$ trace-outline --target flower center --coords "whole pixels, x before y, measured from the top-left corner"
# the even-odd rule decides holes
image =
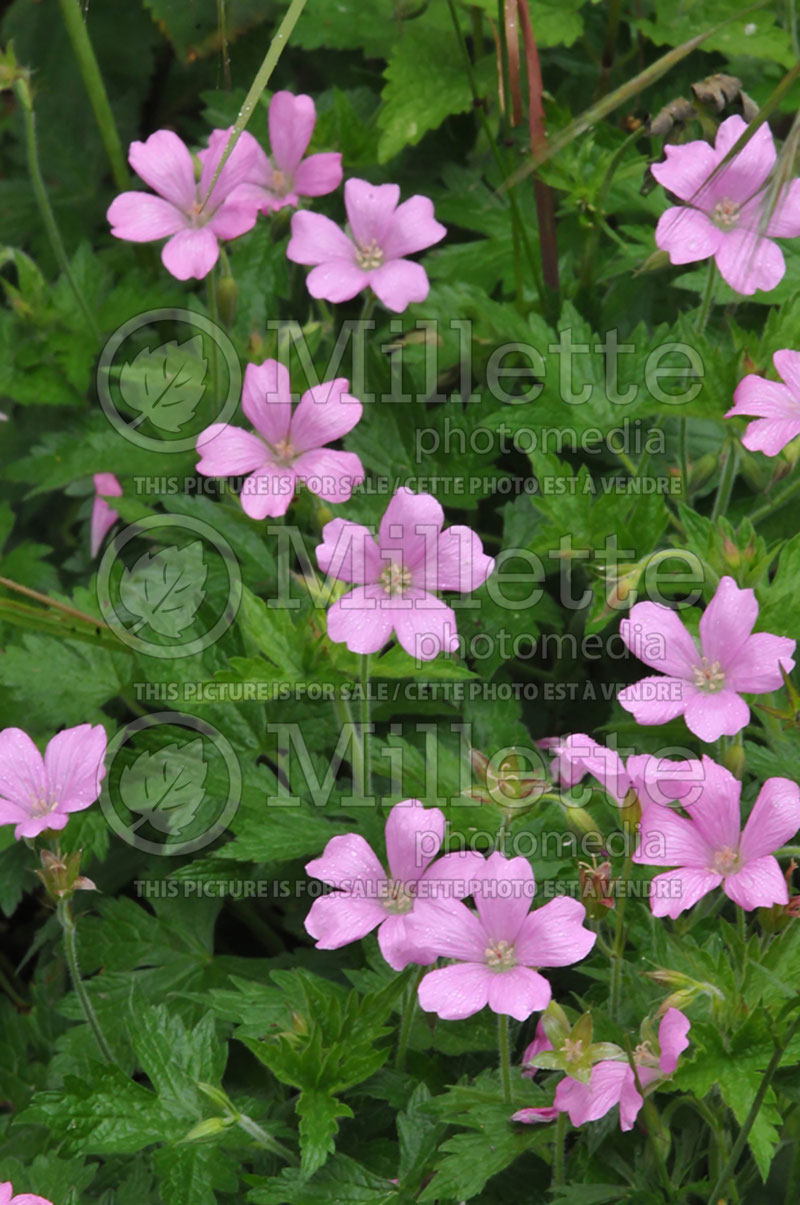
[[[385,889],[386,894],[382,902],[386,911],[393,915],[404,915],[411,911],[414,905],[414,898],[406,891],[402,882],[391,879],[387,882]]]
[[[738,868],[740,859],[738,850],[734,850],[728,846],[723,846],[715,851],[711,865],[709,869],[711,873],[719,874],[724,876],[735,872]]]
[[[713,221],[721,230],[728,230],[732,229],[738,225],[740,214],[740,204],[727,197],[717,203],[711,215]]]
[[[278,464],[285,466],[291,463],[297,454],[290,441],[287,439],[273,445],[273,450]]]
[[[497,940],[485,949],[485,956],[486,964],[491,970],[502,971],[508,970],[516,966],[516,959],[513,945],[505,940]]]
[[[32,809],[32,815],[36,817],[41,817],[50,814],[57,806],[56,801],[51,801],[42,797],[39,798],[33,797],[31,801]]]
[[[583,1043],[582,1039],[576,1039],[566,1038],[563,1043],[562,1049],[562,1053],[567,1063],[579,1062],[583,1054]]]
[[[693,681],[698,688],[708,693],[716,693],[723,689],[725,681],[725,674],[718,660],[710,662],[708,658],[703,656],[700,664],[693,667]]]
[[[644,1041],[636,1046],[633,1057],[637,1066],[659,1067],[658,1058],[652,1050],[649,1041]]]
[[[290,181],[285,172],[278,170],[273,170],[271,187],[271,191],[280,196],[285,196],[290,190]]]
[[[214,211],[210,205],[203,209],[201,200],[195,200],[189,209],[187,215],[190,219],[194,227],[197,228],[205,226]]]
[[[355,258],[359,268],[366,271],[373,270],[381,267],[384,261],[384,255],[376,240],[372,239],[367,245],[361,244],[357,245]]]
[[[392,562],[381,573],[379,579],[380,584],[389,596],[400,596],[411,584],[411,571],[400,563]]]

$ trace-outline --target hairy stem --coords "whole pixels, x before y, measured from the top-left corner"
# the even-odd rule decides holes
[[[69,900],[63,898],[57,905],[57,915],[63,931],[65,953],[73,986],[82,1008],[85,1017],[95,1037],[98,1046],[105,1060],[113,1065],[116,1061],[101,1028],[92,1004],[81,977],[77,954],[76,927]]]
[[[499,1064],[504,1101],[510,1105],[512,1101],[509,1032],[509,1019],[507,1014],[498,1014],[498,1040]]]

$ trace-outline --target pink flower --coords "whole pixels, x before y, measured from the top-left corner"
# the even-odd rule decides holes
[[[105,537],[116,522],[119,516],[119,512],[110,507],[106,500],[107,497],[117,497],[122,496],[122,488],[116,477],[110,473],[100,473],[94,475],[93,480],[95,491],[95,497],[92,510],[90,527],[91,535],[91,558],[95,558]]]
[[[16,727],[0,731],[0,824],[15,824],[15,838],[31,838],[48,829],[61,830],[66,826],[69,813],[86,809],[98,798],[105,771],[106,734],[102,726],[82,725],[61,731],[49,741],[43,758],[27,734]]]
[[[605,1060],[598,1063],[592,1068],[589,1084],[567,1077],[560,1082],[556,1090],[554,1105],[557,1111],[568,1113],[571,1123],[576,1126],[599,1119],[619,1103],[621,1131],[630,1131],[643,1104],[643,1099],[637,1088],[633,1072],[628,1061]],[[674,1008],[669,1008],[660,1022],[658,1038],[660,1052],[657,1056],[646,1042],[637,1047],[634,1056],[640,1086],[644,1089],[670,1076],[676,1069],[679,1056],[689,1044],[687,1035],[691,1024],[685,1014]],[[513,1120],[527,1120],[515,1114]]]
[[[303,159],[316,123],[316,110],[312,98],[306,95],[294,96],[290,91],[279,91],[273,95],[269,110],[269,128],[272,157],[268,157],[258,143],[255,159],[246,183],[236,197],[245,196],[253,199],[265,213],[288,206],[296,207],[301,196],[315,197],[327,194],[338,188],[342,180],[341,154],[332,152],[315,154]]]
[[[430,291],[427,275],[421,265],[404,258],[437,243],[446,235],[446,228],[434,219],[432,200],[418,194],[399,205],[400,189],[396,184],[372,185],[363,180],[351,178],[345,182],[345,200],[350,236],[325,216],[307,211],[297,212],[292,219],[287,257],[298,264],[315,265],[306,282],[311,296],[334,302],[348,301],[369,286],[388,310],[403,312],[410,303],[424,301]]]
[[[452,853],[432,862],[441,845],[445,828],[445,815],[437,808],[425,809],[419,800],[409,798],[393,807],[384,826],[389,875],[363,837],[354,833],[332,837],[321,856],[306,864],[306,873],[338,889],[314,901],[304,925],[319,949],[337,949],[360,939],[378,926],[378,942],[385,960],[398,972],[411,962],[429,965],[438,955],[417,932],[417,920],[438,900],[459,899],[469,893],[484,860],[474,853]]]
[[[539,1054],[553,1049],[553,1045],[545,1031],[542,1021],[539,1019],[533,1041],[526,1047],[522,1059],[523,1070],[522,1075],[531,1079],[536,1075],[537,1068],[529,1066],[532,1060]]]
[[[657,755],[643,754],[629,757],[625,766],[633,788],[642,806],[652,803],[667,805],[672,801],[680,800],[683,807],[689,807],[701,790],[705,777],[702,763],[696,760],[673,760]]]
[[[575,733],[564,737],[544,738],[536,743],[541,747],[549,750],[555,755],[550,769],[557,781],[567,788],[574,786],[588,773],[597,779],[615,802],[621,805],[631,785],[628,774],[618,753],[594,741],[587,734]]]
[[[467,593],[479,587],[491,574],[495,561],[484,554],[479,537],[467,526],[453,526],[443,533],[444,510],[431,494],[416,494],[402,486],[391,499],[380,525],[378,544],[365,527],[337,517],[323,528],[323,543],[315,548],[320,569],[332,577],[357,585],[328,610],[328,636],[336,643],[344,642],[351,651],[363,654],[377,652],[396,633],[399,643],[410,655],[429,661],[443,651],[454,652],[458,646],[455,613],[432,592],[439,589]]]
[[[738,732],[748,723],[750,711],[739,692],[758,694],[778,689],[783,685],[780,665],[789,673],[794,667],[795,640],[765,633],[751,634],[759,610],[753,589],[740,589],[731,577],[724,576],[700,621],[700,651],[675,612],[662,605],[649,602],[635,604],[620,625],[620,635],[627,646],[643,662],[667,676],[649,676],[619,692],[618,701],[642,725],[664,724],[682,714],[690,731],[706,743]]]
[[[307,390],[293,412],[289,371],[276,360],[267,360],[260,366],[249,364],[245,372],[241,408],[259,434],[254,434],[223,423],[213,424],[199,435],[196,446],[203,457],[196,467],[203,475],[224,477],[248,474],[241,492],[242,509],[253,519],[285,515],[299,482],[328,502],[346,502],[354,486],[364,480],[364,470],[357,454],[330,449],[325,445],[349,432],[362,417],[362,404],[346,392],[350,383],[342,377]]]
[[[0,1205],[52,1205],[52,1202],[38,1195],[25,1193],[12,1196],[13,1188],[11,1181],[0,1183]]]
[[[718,128],[714,150],[703,140],[665,147],[666,161],[652,166],[653,175],[664,187],[689,205],[667,209],[658,222],[655,237],[658,247],[669,252],[672,264],[685,264],[714,257],[723,279],[736,291],[747,296],[759,289],[772,290],[785,274],[784,256],[771,237],[796,237],[800,235],[800,181],[795,180],[783,194],[766,224],[766,237],[757,237],[765,217],[766,183],[776,161],[776,152],[769,126],[761,125],[742,151],[709,183],[707,179],[748,126],[740,116],[731,116]]]
[[[751,451],[760,451],[769,456],[775,456],[790,442],[800,435],[800,352],[785,349],[774,352],[773,361],[776,370],[785,383],[774,382],[754,374],[747,375],[739,383],[734,394],[734,406],[726,413],[725,418],[737,415],[756,416],[757,421],[749,424],[742,440],[744,447]]]
[[[551,1000],[550,983],[534,968],[571,965],[586,956],[593,946],[597,935],[582,926],[586,910],[578,901],[568,898],[555,899],[533,912],[529,911],[535,888],[532,868],[524,857],[508,859],[495,852],[483,863],[473,890],[478,915],[457,900],[430,910],[420,919],[419,932],[428,948],[443,957],[457,959],[457,964],[434,970],[425,976],[419,986],[419,1006],[447,1020],[464,1019],[488,1005],[494,1012],[525,1020],[532,1012],[545,1009]]]
[[[162,263],[179,280],[205,277],[217,263],[220,241],[237,238],[252,228],[257,220],[258,206],[245,194],[237,195],[236,190],[247,178],[254,165],[259,147],[253,136],[243,131],[223,168],[205,205],[203,203],[225,149],[231,130],[213,130],[209,138],[209,147],[196,155],[202,164],[200,178],[196,181],[192,155],[181,139],[170,130],[158,130],[144,142],[132,142],[129,152],[129,161],[133,169],[158,195],[137,191],[124,192],[114,199],[107,213],[114,237],[135,242],[148,242],[168,237],[162,251]]]
[[[654,915],[676,917],[718,886],[737,904],[747,910],[789,902],[786,882],[773,852],[795,835],[800,825],[800,788],[788,779],[774,777],[765,781],[743,830],[740,819],[741,783],[728,771],[704,755],[702,760],[703,784],[692,804],[685,804],[688,819],[667,806],[652,804],[643,808],[639,844],[632,860],[639,865],[670,866],[678,868],[656,876],[652,882],[651,908]]]

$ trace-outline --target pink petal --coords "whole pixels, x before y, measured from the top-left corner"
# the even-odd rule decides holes
[[[53,1205],[50,1201],[36,1194],[22,1193],[11,1198],[10,1205]],[[0,1191],[0,1202],[2,1202],[2,1194]],[[0,1185],[0,1190],[3,1188]]]
[[[8,728],[0,732],[0,799],[18,806],[29,812],[34,802],[45,798],[47,792],[44,760],[30,737],[19,728]]]
[[[381,245],[387,260],[395,260],[425,249],[445,238],[447,231],[443,225],[434,219],[434,206],[432,201],[425,196],[415,195],[398,206],[391,220]]]
[[[267,518],[281,517],[286,513],[295,493],[296,479],[293,469],[263,463],[260,467],[244,480],[240,496],[241,505],[246,514],[251,518],[259,521]]]
[[[736,735],[748,722],[750,714],[749,708],[742,698],[732,690],[727,688],[717,693],[710,693],[695,691],[687,703],[684,712],[685,721],[690,731],[708,744],[723,735]]]
[[[685,866],[707,869],[713,857],[714,850],[696,825],[689,819],[679,816],[670,807],[653,804],[644,808],[641,818],[639,840],[633,860],[638,865]],[[739,829],[737,820],[733,849],[738,843]]]
[[[682,806],[688,811],[691,822],[700,836],[712,851],[726,847],[736,849],[739,843],[741,824],[740,804],[741,784],[732,773],[704,754],[701,765],[704,777],[702,785],[693,801],[682,801]],[[702,865],[679,859],[683,863],[689,865]]]
[[[391,877],[406,882],[416,882],[439,850],[444,836],[445,826],[445,815],[437,808],[425,808],[418,799],[408,799],[397,804],[391,809],[385,828],[387,856]]]
[[[791,392],[795,403],[794,415],[800,407],[800,352],[788,349],[783,349],[775,352],[773,356],[773,365]]]
[[[147,242],[172,235],[185,228],[188,221],[183,212],[164,199],[144,192],[125,192],[116,197],[107,211],[107,219],[111,225],[111,232],[114,237],[135,242]]]
[[[93,475],[93,483],[96,494],[105,497],[120,497],[123,493],[122,486],[114,474],[110,473],[98,473]]]
[[[104,539],[116,522],[119,516],[119,512],[110,507],[103,497],[97,496],[94,501],[91,514],[90,529],[90,554],[92,558],[96,557]]]
[[[714,182],[716,196],[729,198],[735,201],[744,202],[760,189],[772,170],[776,160],[776,153],[770,127],[765,123],[759,127],[747,144],[725,167]],[[716,132],[715,147],[717,162],[721,161],[747,129],[747,123],[737,114],[723,121]]]
[[[359,584],[376,582],[382,568],[379,549],[367,527],[337,517],[325,525],[322,532],[323,543],[316,546],[315,552],[320,569],[331,577],[347,582]]]
[[[666,157],[665,161],[651,165],[651,172],[658,182],[682,201],[691,202],[698,208],[707,208],[702,203],[702,190],[718,161],[718,156],[708,143],[702,140],[697,140],[683,145],[667,144],[664,148]]]
[[[482,543],[476,532],[466,526],[454,525],[439,535],[430,569],[426,565],[426,586],[431,589],[452,590],[468,593],[480,587],[492,573],[495,565],[494,559],[484,554]]]
[[[621,758],[616,751],[592,741],[585,754],[581,759],[581,763],[585,770],[598,780],[610,796],[618,803],[622,803],[630,787],[630,781]]]
[[[796,419],[800,421],[800,400],[786,384],[775,382],[750,373],[740,381],[734,393],[734,406],[724,416],[745,415],[776,419]],[[780,355],[797,355],[798,353],[776,353],[775,360]]]
[[[419,1004],[423,1011],[436,1013],[444,1020],[459,1020],[473,1015],[485,1007],[488,1002],[492,973],[486,966],[473,963],[462,963],[429,972],[421,981],[418,991]]]
[[[535,891],[534,875],[528,859],[521,857],[508,859],[496,851],[490,855],[479,869],[473,894],[480,918],[487,936],[495,941],[501,940],[514,944],[528,914]]]
[[[155,192],[186,214],[195,203],[197,194],[192,157],[187,147],[173,131],[161,130],[150,135],[145,142],[134,141],[130,147],[128,156],[131,167]]]
[[[416,590],[406,590],[402,597],[389,598],[390,614],[399,643],[409,655],[420,661],[430,661],[442,653],[457,651],[459,644],[455,614],[451,608],[432,594]]]
[[[513,1113],[510,1120],[528,1124],[549,1122],[557,1118],[560,1112],[558,1108],[552,1106],[548,1107],[539,1107],[523,1108]]]
[[[342,261],[355,268],[355,247],[339,226],[325,216],[307,211],[301,211],[293,215],[291,223],[291,237],[287,249],[287,258],[294,262],[307,265],[328,264],[332,261]],[[362,273],[364,279],[363,288],[366,283],[366,274]]]
[[[161,258],[164,265],[173,276],[180,280],[186,280],[192,278],[201,279],[207,276],[217,262],[219,251],[217,237],[205,226],[199,229],[186,229],[172,236],[162,249]]]
[[[633,1074],[627,1062],[604,1061],[593,1065],[589,1083],[585,1084],[568,1077],[561,1081],[556,1090],[555,1105],[560,1111],[568,1113],[571,1123],[576,1126],[601,1118],[619,1103],[627,1080],[633,1081]],[[640,1108],[642,1103],[641,1097],[637,1094]],[[633,1087],[635,1093],[635,1081]]]
[[[350,228],[357,244],[366,247],[375,242],[379,248],[384,249],[384,240],[398,204],[400,195],[400,189],[398,184],[372,185],[366,181],[350,177],[345,183],[345,205]]]
[[[517,966],[508,970],[494,972],[489,982],[488,1005],[495,1013],[509,1015],[520,1021],[524,1021],[535,1011],[542,1011],[549,1005],[552,993],[549,982],[537,972],[525,966]]]
[[[634,715],[637,723],[644,725],[656,725],[666,723],[684,713],[687,704],[697,692],[693,685],[681,678],[658,675],[652,675],[624,688],[617,696],[617,700],[624,709]]]
[[[320,448],[303,454],[295,460],[293,466],[297,479],[302,481],[309,490],[327,502],[342,503],[350,499],[353,489],[365,479],[365,474],[361,460],[356,454],[327,448]]]
[[[294,185],[296,193],[302,196],[314,197],[328,194],[338,188],[343,178],[342,157],[339,152],[325,152],[309,156],[299,166],[294,174]]]
[[[778,245],[766,238],[759,239],[746,229],[737,229],[724,234],[720,248],[715,253],[716,262],[722,276],[732,288],[743,295],[752,295],[757,290],[770,291],[780,282],[786,272],[783,254]]]
[[[659,1062],[660,1070],[667,1075],[671,1075],[676,1069],[679,1056],[689,1045],[688,1033],[691,1027],[689,1019],[678,1009],[670,1007],[664,1014],[659,1026],[658,1040],[661,1051]]]
[[[249,180],[258,160],[258,142],[246,131],[242,131],[221,171],[205,206],[207,212],[212,215],[235,189]],[[202,164],[199,195],[204,200],[226,148],[233,127],[224,130],[216,129],[210,133],[208,149],[199,152],[198,157]]]
[[[751,633],[758,614],[758,606],[753,589],[740,589],[731,576],[722,576],[712,599],[701,617],[699,627],[703,654],[712,662],[717,661],[726,669],[734,664],[738,652]]]
[[[424,872],[418,888],[418,899],[424,900],[461,899],[471,894],[477,882],[485,860],[481,855],[467,851],[455,851],[437,859]]]
[[[348,259],[341,258],[326,262],[312,269],[307,278],[306,285],[311,296],[320,299],[324,299],[336,304],[350,300],[369,285],[371,276]]]
[[[387,507],[379,527],[379,542],[382,554],[387,552],[399,552],[405,567],[413,570],[424,565],[429,558],[435,561],[439,538],[444,519],[444,513],[440,503],[429,493],[416,494],[406,487],[400,487],[393,496]],[[424,585],[424,574],[420,584]]]
[[[331,606],[327,613],[327,634],[334,643],[345,643],[350,651],[365,654],[378,652],[390,640],[394,627],[394,616],[385,604],[390,600],[381,586],[374,585],[359,585]]]
[[[16,803],[4,798],[0,798],[0,825],[12,824],[16,826],[15,837],[18,841],[23,835],[21,830],[23,825],[30,820],[30,814],[28,810],[20,804]]]
[[[264,442],[255,435],[240,428],[217,422],[198,435],[197,450],[202,456],[196,467],[198,472],[204,475],[221,477],[234,476],[251,472],[268,461],[269,451]]]
[[[387,309],[397,313],[403,312],[409,304],[421,302],[427,298],[430,287],[426,272],[420,264],[408,260],[393,259],[368,273],[368,283],[378,298]]]
[[[47,796],[49,800],[58,802],[58,809],[62,812],[72,812],[85,809],[97,799],[100,793],[100,785],[105,773],[104,761],[107,743],[106,733],[101,725],[84,724],[60,732],[50,740],[45,750],[44,762]]]
[[[311,97],[303,94],[295,96],[290,91],[279,91],[274,94],[270,103],[268,120],[271,152],[277,168],[289,176],[293,175],[309,144],[316,121],[315,105]]]
[[[522,1057],[523,1070],[522,1074],[527,1077],[533,1077],[538,1069],[528,1066],[538,1054],[552,1050],[553,1046],[540,1019],[537,1025],[534,1039],[526,1048]]]
[[[386,880],[386,874],[379,860],[364,838],[357,833],[333,836],[328,842],[321,856],[308,862],[305,867],[307,874],[341,890],[351,890],[353,883],[371,882],[377,884]]]
[[[742,833],[739,849],[743,861],[747,863],[773,852],[793,839],[800,828],[800,789],[796,783],[785,778],[773,777],[764,783]]]
[[[786,881],[779,864],[773,856],[765,856],[749,862],[736,873],[727,875],[723,883],[723,890],[735,903],[746,910],[750,910],[760,907],[770,907],[774,904],[787,905],[789,899]]]
[[[693,667],[699,663],[699,656],[694,642],[675,611],[656,603],[645,602],[635,604],[631,609],[629,617],[620,622],[620,635],[623,641],[636,657],[650,667],[670,676],[691,679]]]
[[[321,897],[314,901],[305,921],[305,929],[314,938],[318,949],[336,949],[361,939],[386,919],[386,911],[377,899],[353,897],[345,893],[335,892]]]
[[[414,929],[417,940],[425,947],[436,951],[438,956],[457,959],[462,962],[484,964],[489,938],[478,916],[459,901],[442,899],[436,902],[428,901],[414,907]]]
[[[424,948],[419,944],[413,922],[413,911],[406,915],[387,915],[384,909],[384,919],[378,931],[378,942],[382,955],[387,963],[396,971],[401,971],[410,963],[424,966],[429,965],[436,961],[437,951]]]
[[[651,804],[666,805],[673,800],[686,800],[690,803],[697,798],[698,789],[705,779],[705,772],[701,761],[696,759],[672,760],[654,755],[642,754],[627,758],[626,769],[643,807]]]
[[[657,917],[669,916],[673,919],[693,906],[700,899],[721,884],[723,880],[721,875],[689,867],[681,867],[656,876],[651,883],[650,905],[653,915]]]
[[[236,190],[232,196],[223,202],[207,223],[208,227],[219,239],[229,240],[237,238],[250,230],[255,226],[260,208],[258,203]]]
[[[582,960],[594,946],[597,935],[584,926],[585,908],[579,901],[564,897],[553,900],[526,916],[515,944],[515,949],[518,961],[530,966],[566,966]]]
[[[664,212],[658,222],[655,233],[655,241],[659,249],[669,251],[671,264],[685,264],[705,259],[717,253],[723,242],[723,233],[702,212],[686,207],[673,207]]]
[[[725,679],[732,689],[753,693],[761,693],[780,689],[784,683],[780,670],[781,664],[788,674],[794,667],[793,655],[797,644],[793,639],[765,633],[756,633],[748,638],[738,652],[735,663],[731,667]]]
[[[353,429],[362,417],[363,409],[361,402],[347,392],[350,383],[344,378],[339,378],[314,387],[304,393],[292,417],[290,429],[291,444],[298,453],[319,448],[343,436]]]
[[[766,232],[770,237],[800,237],[800,180],[795,179],[781,192],[778,202],[769,219]]]
[[[741,441],[744,447],[751,451],[759,451],[768,456],[774,457],[785,447],[800,434],[800,417],[795,421],[757,420],[749,424]]]
[[[292,415],[291,384],[288,369],[276,359],[267,359],[262,365],[248,364],[245,370],[242,397],[242,408],[245,415],[264,439],[274,447],[289,438]]]

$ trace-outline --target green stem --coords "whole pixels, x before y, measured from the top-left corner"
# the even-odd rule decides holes
[[[716,263],[714,258],[712,257],[709,262],[705,287],[701,302],[701,306],[695,327],[696,333],[701,334],[704,330],[708,320],[712,301],[716,277]]]
[[[369,694],[370,682],[370,655],[362,655],[360,664],[361,676],[361,690],[360,713],[364,766],[364,792],[366,798],[372,795],[372,783],[369,740],[370,734],[370,698]]]
[[[609,998],[609,1011],[612,1019],[616,1021],[620,1010],[622,993],[622,971],[625,942],[625,936],[624,915],[627,896],[624,888],[617,900],[615,936],[611,964],[611,972]],[[624,862],[621,881],[625,885],[629,877],[632,863],[630,853]]]
[[[509,1106],[512,1102],[510,1054],[509,1031],[509,1020],[507,1014],[498,1014],[498,1044],[500,1073],[504,1100]]]
[[[740,907],[737,907],[736,915],[737,919],[737,933],[744,943],[747,941],[747,922],[744,909]]]
[[[730,443],[727,458],[723,467],[711,514],[711,522],[715,521],[726,512],[730,499],[737,472],[738,462],[738,451],[736,443]]]
[[[353,787],[355,795],[361,798],[365,798],[365,775],[363,735],[359,727],[354,722],[353,715],[348,700],[335,696],[333,705],[337,719],[342,727],[349,726],[353,736],[352,772],[353,776]]]
[[[260,1126],[248,1116],[237,1112],[236,1117],[236,1124],[258,1143],[260,1147],[282,1158],[293,1166],[299,1166],[299,1160],[295,1153],[279,1141],[271,1136]]]
[[[24,123],[28,166],[35,199],[55,257],[71,289],[93,335],[99,340],[100,333],[94,317],[86,302],[73,274],[49,200],[42,175],[39,161],[33,100],[27,80],[17,79],[14,84],[14,90],[19,101]]]
[[[708,1205],[717,1205],[734,1173],[751,1131],[780,1062],[800,1023],[800,1015],[796,1015],[794,1020],[788,1029],[782,1042],[776,1045],[772,1058],[762,1078],[750,1109],[740,1130],[729,1157],[708,1199]]]
[[[413,976],[410,982],[403,1008],[401,1025],[398,1036],[398,1041],[395,1058],[395,1066],[398,1071],[402,1071],[404,1067],[406,1054],[412,1026],[416,1014],[418,1002],[418,988],[422,978],[428,968],[422,966]]]
[[[685,496],[687,501],[689,497],[689,464],[688,418],[681,416],[678,421],[679,429],[680,466]]]
[[[554,1138],[552,1187],[564,1186],[565,1182],[565,1142],[567,1122],[567,1113],[560,1112],[557,1119]]]
[[[91,41],[79,0],[59,0],[62,14],[67,31],[94,114],[112,171],[116,187],[121,190],[129,189],[130,181],[124,154],[108,97]]]
[[[750,516],[750,521],[754,524],[771,515],[776,511],[787,503],[800,489],[800,474],[788,486],[771,501],[766,502],[765,504],[755,510]]]
[[[93,1032],[99,1048],[105,1060],[113,1065],[116,1061],[104,1035],[81,977],[77,954],[76,927],[69,900],[63,898],[57,905],[57,915],[63,931],[65,952],[74,989],[77,995],[86,1019]]]
[[[270,44],[269,48],[249,90],[234,124],[223,154],[203,202],[201,210],[207,202],[223,168],[234,148],[239,137],[246,127],[297,22],[305,7],[307,0],[291,0],[289,7]]]
[[[219,316],[216,286],[217,280],[217,270],[215,266],[207,276],[207,301],[210,321],[217,329],[219,326]],[[216,408],[220,400],[219,395],[220,382],[219,377],[219,359],[216,339],[210,338],[211,375],[212,387],[212,406]]]

